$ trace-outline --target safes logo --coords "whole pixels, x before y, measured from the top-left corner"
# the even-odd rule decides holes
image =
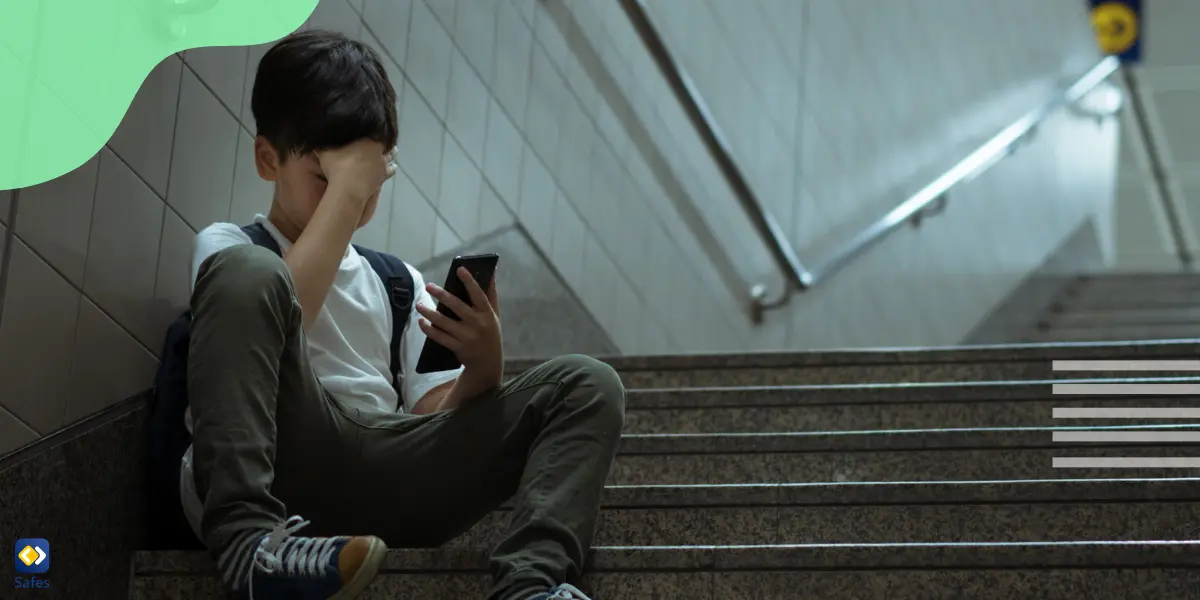
[[[37,574],[45,573],[49,570],[50,562],[50,546],[47,540],[31,538],[18,540],[16,544],[16,568],[18,573]]]
[[[17,540],[14,553],[16,570],[19,575],[14,580],[14,587],[18,589],[48,589],[52,586],[49,580],[35,576],[47,573],[51,564],[50,547],[48,540],[40,538],[25,538]]]

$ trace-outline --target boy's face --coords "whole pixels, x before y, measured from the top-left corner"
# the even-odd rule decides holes
[[[285,161],[270,142],[260,136],[255,139],[255,155],[258,172],[262,178],[275,184],[275,202],[297,233],[306,228],[323,196],[328,183],[315,153],[289,156]],[[359,229],[369,222],[377,208],[378,198],[378,193],[368,201],[358,225]]]

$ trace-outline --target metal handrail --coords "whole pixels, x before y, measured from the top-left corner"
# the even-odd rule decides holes
[[[787,281],[777,299],[767,300],[767,284],[755,284],[749,292],[751,300],[750,312],[754,323],[761,323],[764,312],[785,305],[794,291],[804,291],[827,279],[907,222],[912,222],[939,211],[947,200],[947,192],[956,185],[976,177],[1014,152],[1050,114],[1059,108],[1076,102],[1120,68],[1120,60],[1111,56],[1103,59],[1085,74],[1053,98],[1011,124],[940,176],[840,245],[810,268],[806,268],[778,222],[759,200],[735,161],[724,136],[692,80],[671,53],[647,13],[645,0],[619,0],[620,4],[679,102],[755,228],[766,243],[774,261]]]
[[[763,312],[786,305],[794,291],[804,291],[831,277],[853,260],[908,222],[918,222],[925,215],[940,212],[948,201],[948,193],[954,186],[974,179],[1012,154],[1035,133],[1039,124],[1060,108],[1076,103],[1120,68],[1119,58],[1109,56],[1100,61],[1086,73],[1049,100],[1012,123],[941,175],[835,248],[798,277],[803,286],[786,286],[775,300],[765,300],[765,286],[759,284],[751,293],[753,300],[751,314],[755,322],[761,322]],[[791,243],[785,240],[772,239],[772,243]]]
[[[1185,231],[1184,218],[1181,214],[1172,188],[1164,159],[1159,150],[1159,146],[1153,138],[1150,120],[1141,95],[1139,82],[1133,71],[1125,69],[1122,74],[1127,89],[1132,118],[1131,125],[1138,136],[1142,138],[1149,170],[1161,204],[1173,245],[1174,252],[1183,270],[1190,270],[1194,268],[1195,258],[1189,246],[1187,235]]]
[[[955,165],[832,251],[812,268],[805,279],[810,287],[826,279],[906,222],[918,216],[937,201],[945,201],[947,192],[956,185],[972,180],[1019,149],[1022,143],[1032,136],[1039,124],[1060,108],[1075,103],[1119,69],[1120,63],[1118,58],[1110,56],[1103,59],[1082,76],[1054,97],[1015,121]]]
[[[807,272],[775,217],[763,207],[734,159],[725,137],[693,82],[679,62],[675,60],[646,11],[645,0],[619,0],[621,6],[679,102],[745,211],[760,234],[770,242],[768,246],[774,260],[780,269],[790,280],[790,284],[802,288],[807,285],[803,278]]]

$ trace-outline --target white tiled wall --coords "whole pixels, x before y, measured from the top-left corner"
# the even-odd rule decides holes
[[[617,3],[603,0],[321,0],[310,22],[363,40],[383,53],[398,92],[401,172],[386,188],[375,219],[357,238],[415,263],[500,227],[519,221],[625,353],[953,342],[1097,204],[1093,174],[1109,169],[1112,132],[1063,116],[1044,129],[1032,149],[968,186],[943,217],[892,238],[823,288],[800,297],[761,328],[751,327],[736,291],[714,267],[683,213],[698,211],[747,281],[775,275],[767,253]],[[959,156],[961,146],[995,130],[1038,101],[1061,75],[1078,75],[1097,58],[1079,3],[1017,0],[1018,7],[979,0],[698,0],[690,2],[649,1],[652,16],[707,101],[757,193],[786,228],[806,258],[826,245],[830,234],[894,203],[919,174]],[[264,47],[195,49],[167,59],[151,73],[111,142],[94,158],[69,176],[22,192],[0,329],[0,452],[93,412],[149,386],[165,325],[187,304],[187,261],[193,232],[217,220],[245,222],[269,204],[271,189],[254,171],[250,89]],[[0,223],[7,219],[6,197],[0,195]]]

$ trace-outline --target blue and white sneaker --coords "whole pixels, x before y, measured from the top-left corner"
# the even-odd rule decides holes
[[[563,583],[549,591],[532,596],[527,600],[591,600],[582,591],[571,585]]]
[[[359,597],[376,575],[386,555],[387,547],[382,540],[374,536],[342,537],[293,537],[294,532],[309,524],[296,515],[269,531],[249,531],[234,541],[219,558],[218,562],[226,581],[241,600],[351,600]]]

